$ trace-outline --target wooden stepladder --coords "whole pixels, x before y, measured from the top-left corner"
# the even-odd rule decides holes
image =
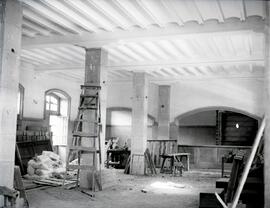
[[[90,187],[92,191],[102,190],[101,181],[101,154],[100,147],[101,149],[100,136],[101,125],[100,122],[100,97],[99,99],[101,87],[100,86],[86,85],[81,85],[81,91],[80,100],[77,117],[74,126],[72,143],[69,147],[69,151],[68,158],[66,164],[66,171],[63,182],[63,186],[65,185],[65,181],[67,177],[67,171],[72,170],[77,170],[77,177],[76,181],[77,189],[80,185],[80,171],[83,170],[88,171],[91,178]],[[69,163],[72,158],[74,158],[74,153],[78,160],[78,164],[71,164]],[[82,162],[83,159],[86,162]]]

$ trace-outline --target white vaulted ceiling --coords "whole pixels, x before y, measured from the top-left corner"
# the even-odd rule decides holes
[[[202,78],[207,77],[262,77],[264,67],[264,34],[265,2],[261,1],[199,0],[72,0],[23,0],[23,21],[22,30],[23,38],[22,61],[33,64],[36,71],[67,77],[77,80],[82,80],[84,64],[84,47],[101,47],[109,53],[109,62],[107,66],[109,73],[109,79],[116,80],[130,79],[132,71],[146,71],[153,80]]]

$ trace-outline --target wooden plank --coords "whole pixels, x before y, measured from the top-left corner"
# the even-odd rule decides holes
[[[254,119],[246,116],[240,115],[242,116],[226,116],[226,121],[229,122],[251,122],[255,123]]]
[[[155,166],[151,157],[149,149],[147,148],[144,154],[146,163],[147,164],[146,169],[149,168],[152,175],[153,174],[157,174],[155,167]],[[145,172],[146,174],[146,171]]]
[[[225,132],[229,131],[240,130],[235,127],[236,126],[231,127],[228,126],[224,128]],[[249,128],[248,126],[244,128],[246,131],[252,131],[256,130],[257,131],[256,127],[255,129],[254,126],[250,126]]]
[[[244,142],[242,141],[247,141],[250,139],[248,137],[244,136],[229,136],[225,138],[227,139],[222,142],[231,141],[239,141]],[[252,144],[252,141],[251,142]]]
[[[236,208],[238,202],[242,191],[248,175],[250,169],[255,156],[263,134],[263,132],[265,128],[266,123],[266,119],[264,118],[261,124],[258,132],[255,139],[254,144],[252,148],[251,153],[248,159],[246,164],[241,178],[238,186],[234,197],[233,200],[231,208]]]
[[[125,174],[129,174],[130,172],[130,165],[131,159],[131,155],[129,155],[125,168],[124,172]]]
[[[25,208],[29,207],[29,205],[26,194],[21,174],[20,169],[18,166],[15,166],[14,169],[14,189],[20,192],[20,198],[23,198],[24,200],[24,206]]]
[[[41,179],[32,181],[37,184],[45,185],[54,186],[61,186],[63,185],[63,181],[62,179],[58,179],[49,178],[45,179]],[[64,186],[68,185],[72,185],[74,184],[75,186],[76,182],[77,181],[69,180],[65,180],[64,185]]]
[[[237,123],[238,123],[238,124],[240,128],[243,127],[252,127],[256,125],[256,123],[254,122],[246,122],[238,121],[240,122],[233,121],[235,122],[226,122],[225,125],[227,127],[235,127]]]
[[[238,159],[235,156],[233,163],[233,165],[228,186],[226,194],[226,200],[225,198],[226,203],[227,203],[231,202],[233,197],[237,181],[240,173],[240,169],[243,162],[243,157],[242,157]]]
[[[246,137],[251,139],[254,140],[254,137],[256,132],[252,131],[227,131],[229,132],[225,132],[225,139],[227,139],[227,137]]]
[[[160,155],[165,154],[172,153],[176,152],[176,148],[177,140],[149,140],[147,141],[150,153],[152,160],[156,167],[161,167],[161,163],[162,163],[160,156]]]

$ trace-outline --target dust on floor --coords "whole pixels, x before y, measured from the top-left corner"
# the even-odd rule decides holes
[[[214,188],[216,179],[220,177],[220,172],[200,171],[190,171],[184,173],[183,177],[174,177],[168,174],[160,174],[156,176],[139,176],[125,175],[122,170],[117,170],[117,176],[116,183],[112,186],[106,188],[102,191],[94,193],[95,197],[91,197],[76,190],[66,190],[60,187],[54,187],[41,190],[28,190],[27,195],[31,208],[101,208],[166,208],[198,208],[200,192],[206,192]]]

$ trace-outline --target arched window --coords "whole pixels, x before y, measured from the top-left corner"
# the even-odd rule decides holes
[[[61,92],[54,91],[50,91],[46,93],[45,100],[45,109],[47,114],[51,115],[66,116],[66,118],[69,114],[69,107],[70,97],[65,94]]]
[[[63,146],[67,145],[68,129],[68,124],[70,109],[70,101],[71,99],[69,95],[63,91],[56,89],[52,89],[45,92],[45,118],[49,119],[49,123],[53,136],[52,138],[54,147],[55,146]]]
[[[59,98],[56,94],[52,93],[47,95],[46,96],[46,111],[50,111],[50,115],[51,114],[59,115],[60,113],[60,96]]]

